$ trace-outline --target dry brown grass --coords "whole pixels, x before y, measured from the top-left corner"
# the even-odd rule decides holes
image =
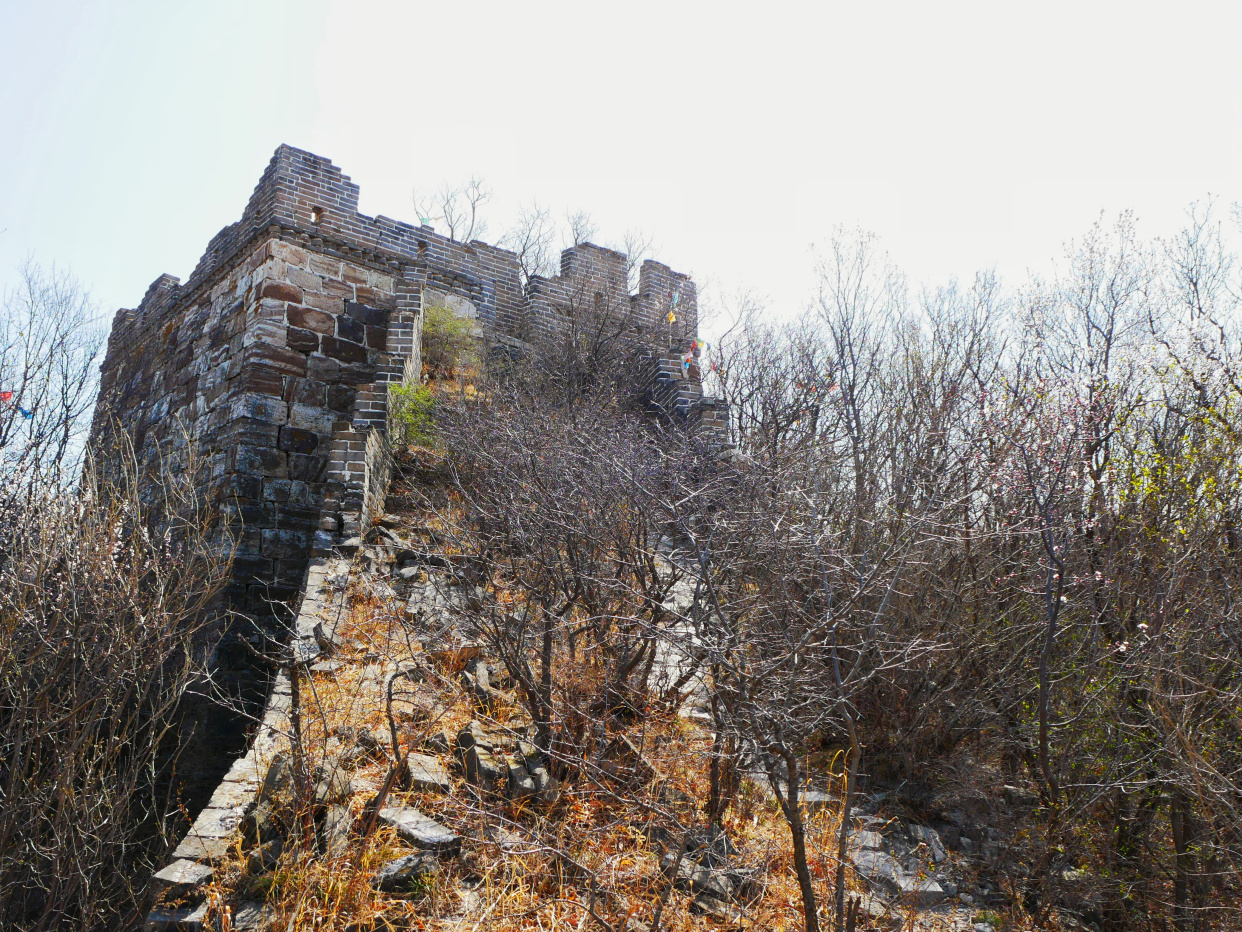
[[[325,929],[355,930],[408,929],[505,932],[632,928],[631,922],[649,923],[669,883],[660,866],[660,853],[642,829],[653,822],[702,827],[709,784],[710,733],[703,725],[679,715],[651,713],[628,732],[655,770],[644,785],[619,787],[588,767],[562,785],[559,799],[550,809],[480,796],[444,753],[440,755],[454,779],[448,793],[393,791],[388,805],[413,805],[465,838],[461,857],[441,860],[441,871],[414,897],[374,892],[369,881],[381,864],[414,851],[390,829],[380,828],[339,859],[314,858],[303,851],[288,851],[267,876],[250,871],[240,850],[218,874],[212,891],[223,900],[262,897],[276,911],[279,928],[294,932]],[[421,745],[428,736],[442,731],[451,739],[474,718],[495,736],[514,735],[531,724],[522,706],[503,702],[482,712],[457,682],[460,664],[436,662],[412,634],[404,604],[384,584],[357,572],[350,577],[348,610],[338,629],[348,645],[339,657],[345,664],[333,674],[315,674],[304,695],[307,756],[318,760],[350,746],[338,737],[342,729],[370,728],[387,751],[359,763],[353,773],[352,812],[360,814],[382,784],[391,764],[385,688],[394,671],[412,662],[425,672],[422,682],[399,679],[393,702],[403,749],[432,753]],[[746,866],[760,868],[757,896],[741,907],[740,928],[778,932],[803,928],[802,903],[794,871],[788,827],[773,797],[762,787],[743,780],[738,798],[721,820]],[[812,873],[822,911],[828,911],[837,865],[835,855],[841,812],[831,805],[806,819]],[[556,655],[553,678],[565,694],[596,695],[608,670],[586,653]],[[720,927],[719,921],[690,912],[690,897],[674,890],[662,913],[661,928],[678,932]],[[460,529],[452,496],[439,490],[439,500],[409,520],[440,531]],[[842,796],[841,760],[830,758],[815,767]],[[864,918],[858,928],[889,928],[898,916],[912,929],[917,914],[897,909],[881,923]],[[517,846],[501,846],[488,834],[500,826],[522,839]],[[864,893],[851,873],[850,896]],[[437,453],[422,449],[421,460],[434,463]],[[513,595],[498,587],[498,602]]]
[[[381,864],[414,850],[383,827],[341,859],[316,858],[301,850],[285,852],[273,872],[251,872],[240,849],[218,872],[211,891],[222,899],[261,898],[276,910],[280,927],[288,930],[396,928],[439,930],[563,930],[597,927],[585,909],[593,894],[587,876],[596,878],[594,911],[618,930],[630,918],[648,922],[667,882],[659,867],[658,855],[640,829],[656,811],[671,811],[685,824],[702,824],[698,801],[707,799],[709,734],[701,727],[677,715],[648,719],[637,738],[658,776],[647,785],[623,792],[601,780],[583,779],[566,787],[551,810],[481,798],[456,773],[450,793],[395,792],[391,804],[414,805],[467,838],[461,858],[443,860],[441,871],[422,896],[413,899],[374,892],[369,881]],[[342,655],[346,665],[333,674],[315,674],[306,698],[304,729],[310,758],[319,759],[346,747],[336,735],[341,727],[368,728],[385,737],[389,731],[382,690],[398,663],[416,659],[393,606],[359,591],[341,633],[359,644]],[[737,806],[726,814],[724,823],[748,864],[763,867],[762,895],[746,906],[744,928],[779,930],[801,928],[802,919],[787,830],[774,800],[745,783]],[[479,719],[488,731],[501,736],[529,724],[521,708],[504,704],[484,716],[456,684],[451,668],[403,690],[397,707],[404,748],[439,730],[454,735],[472,719]],[[809,819],[815,877],[825,902],[836,868],[832,854],[840,814],[830,808]],[[388,754],[362,762],[353,773],[352,811],[358,815],[382,783],[390,763]],[[688,912],[689,899],[677,892],[664,910],[662,926],[671,930],[701,929],[715,922]],[[595,666],[558,657],[557,681],[585,683],[601,674]],[[516,851],[486,840],[485,831],[499,824],[526,840]]]

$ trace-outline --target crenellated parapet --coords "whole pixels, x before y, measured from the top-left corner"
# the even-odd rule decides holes
[[[238,221],[218,232],[186,282],[165,274],[155,280],[136,309],[117,312],[103,365],[93,435],[98,447],[117,428],[129,438],[142,463],[189,467],[188,450],[197,452],[203,486],[237,536],[232,605],[259,613],[273,601],[295,599],[311,549],[358,531],[368,438],[385,427],[388,385],[419,376],[423,308],[429,298],[469,309],[486,338],[531,343],[565,334],[584,316],[603,314],[652,353],[666,354],[690,343],[697,333],[697,297],[693,281],[658,262],[646,261],[632,277],[627,255],[587,243],[564,251],[560,275],[523,282],[516,255],[483,242],[459,243],[425,227],[358,212],[359,187],[328,159],[287,146],[279,147]]]

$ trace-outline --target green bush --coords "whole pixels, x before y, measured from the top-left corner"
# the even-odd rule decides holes
[[[433,377],[453,377],[459,368],[471,366],[477,362],[476,342],[473,335],[474,325],[471,320],[459,317],[449,308],[441,305],[433,305],[425,311],[422,335],[422,361]]]
[[[434,440],[434,427],[432,415],[434,396],[428,386],[413,382],[406,384],[392,384],[389,388],[389,421],[395,439],[405,444],[430,445]]]

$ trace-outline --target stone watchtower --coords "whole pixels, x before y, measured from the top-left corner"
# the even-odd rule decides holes
[[[687,420],[720,424],[724,409],[702,395],[696,369],[680,362],[698,332],[695,283],[656,261],[642,263],[637,294],[628,293],[625,255],[588,244],[564,251],[560,276],[523,283],[515,254],[481,242],[457,243],[426,228],[358,213],[358,187],[327,159],[282,145],[269,163],[239,221],[217,233],[186,283],[164,274],[151,285],[137,309],[117,312],[108,344],[91,438],[100,450],[115,429],[127,435],[141,464],[185,468],[191,443],[203,467],[205,493],[238,535],[229,603],[246,613],[267,614],[272,603],[296,598],[312,547],[330,548],[341,534],[355,534],[367,491],[368,445],[386,426],[387,385],[420,376],[421,316],[425,301],[433,298],[475,318],[486,341],[516,345],[554,337],[565,325],[568,306],[586,300],[632,315],[636,332],[660,332],[662,345],[646,348],[655,398]],[[673,306],[677,321],[658,329]]]

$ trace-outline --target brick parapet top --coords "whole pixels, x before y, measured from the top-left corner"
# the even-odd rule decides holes
[[[266,236],[277,236],[344,259],[465,291],[478,304],[482,323],[490,327],[521,319],[529,306],[515,253],[477,240],[461,244],[432,230],[382,216],[371,217],[357,212],[359,187],[327,158],[283,144],[272,157],[239,220],[218,232],[184,285],[172,275],[162,275],[154,281],[136,312],[117,316],[112,339],[121,345],[159,325],[170,311],[190,304],[231,270],[254,242]],[[542,281],[556,293],[569,284],[568,278],[599,278],[625,266],[625,254],[587,243],[566,251],[561,258],[564,276]],[[646,262],[642,269],[651,277],[690,280],[660,263]]]

